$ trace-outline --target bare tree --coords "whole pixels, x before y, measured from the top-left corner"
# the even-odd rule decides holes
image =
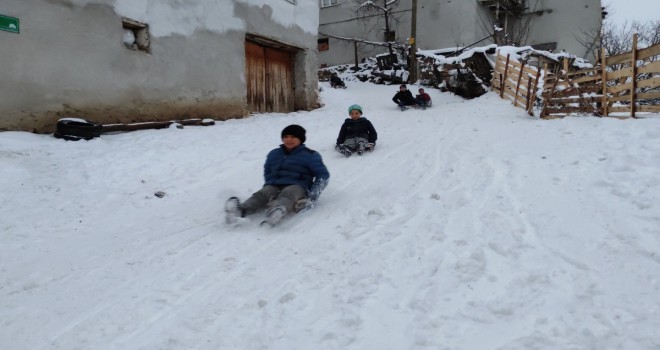
[[[635,33],[638,37],[638,48],[647,47],[660,44],[660,20],[652,20],[645,22],[634,21],[630,22],[625,22],[618,24],[613,22],[608,16],[610,12],[608,7],[603,7],[603,21],[601,29],[586,33],[582,33],[582,37],[577,39],[583,46],[591,51],[594,48],[603,48],[606,56],[613,56],[627,53],[632,51],[633,39]],[[609,70],[617,70],[631,66],[631,62],[624,62],[606,67]],[[651,73],[643,73],[637,75],[636,79],[647,79],[651,77]],[[638,92],[643,92],[657,90],[657,87],[644,87]],[[652,62],[660,59],[657,55],[648,59]],[[627,77],[621,77],[619,83],[624,82]],[[615,85],[615,82],[608,82],[608,85]],[[620,93],[627,94],[627,90]]]
[[[394,55],[392,44],[395,40],[394,34],[395,32],[391,30],[393,24],[399,20],[394,17],[393,10],[399,5],[400,1],[398,0],[383,0],[376,2],[378,0],[369,0],[365,1],[361,0],[355,0],[359,5],[356,10],[357,19],[362,19],[376,17],[382,17],[384,20],[384,30],[383,41],[388,42],[388,50],[390,55]]]
[[[536,3],[533,9],[529,9],[526,0],[497,0],[489,5],[490,13],[487,19],[480,15],[480,20],[482,28],[485,32],[493,33],[493,42],[498,45],[504,45],[523,46],[527,44],[528,38],[533,26],[533,15],[538,14]],[[494,33],[491,28],[495,28]]]
[[[635,32],[636,23],[632,23],[625,22],[624,24],[618,25],[610,23],[605,24],[601,32],[601,39],[600,41],[601,47],[605,49],[607,55],[612,56],[631,51],[632,47],[632,38]]]
[[[645,22],[634,21],[630,22],[624,22],[620,24],[615,23],[607,16],[610,11],[609,7],[603,7],[604,20],[601,29],[582,33],[582,37],[578,40],[585,48],[592,49],[596,46],[605,49],[608,56],[616,55],[632,51],[632,38],[634,34],[638,34],[638,45],[645,47],[652,46],[660,43],[660,20],[652,20]]]
[[[524,0],[498,0],[494,9],[494,25],[503,29],[494,36],[495,43],[499,45],[507,45],[522,46],[526,44],[530,30],[531,16],[523,17],[526,9],[526,5]]]
[[[652,46],[660,43],[660,20],[649,20],[651,21],[641,23],[637,22],[633,22],[632,26],[634,30],[638,33],[638,37],[639,43],[645,46]]]

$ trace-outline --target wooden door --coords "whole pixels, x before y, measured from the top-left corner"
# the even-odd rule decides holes
[[[247,101],[250,112],[291,112],[294,110],[293,67],[293,62],[292,53],[285,51],[263,46],[247,40],[245,45],[246,57],[246,69]]]

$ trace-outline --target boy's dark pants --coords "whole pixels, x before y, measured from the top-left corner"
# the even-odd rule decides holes
[[[289,185],[283,186],[265,185],[263,188],[256,192],[241,205],[241,207],[244,211],[244,215],[248,215],[253,214],[260,210],[273,208],[273,207],[281,205],[289,212],[293,211],[294,205],[300,199],[305,198],[306,194],[306,190],[298,185]]]

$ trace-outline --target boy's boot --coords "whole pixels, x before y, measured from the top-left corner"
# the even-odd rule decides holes
[[[336,145],[335,148],[337,151],[347,157],[349,157],[353,154],[352,153],[346,146],[340,145]]]
[[[228,224],[233,224],[237,222],[238,218],[242,217],[240,201],[237,197],[230,197],[225,204],[225,222]]]
[[[278,205],[268,210],[266,214],[266,218],[265,222],[269,224],[270,226],[274,226],[281,221],[284,216],[286,215],[287,211],[285,207],[281,205]]]
[[[351,150],[347,147],[343,146],[345,147],[342,147],[342,149],[341,153],[345,155],[347,158],[351,156],[352,154]]]
[[[363,154],[365,150],[365,143],[363,142],[359,142],[358,145],[358,149],[357,151],[358,155],[363,155]]]

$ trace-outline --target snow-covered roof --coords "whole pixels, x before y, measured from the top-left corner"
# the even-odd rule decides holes
[[[454,64],[461,63],[466,59],[471,58],[476,53],[482,53],[487,54],[491,52],[498,52],[502,55],[510,55],[511,59],[522,60],[532,56],[542,56],[557,62],[561,62],[565,58],[573,59],[572,65],[579,68],[590,68],[594,66],[584,59],[572,54],[564,52],[554,53],[548,51],[535,49],[530,46],[517,47],[515,46],[499,46],[494,44],[466,49],[457,56],[447,57],[450,55],[443,55],[443,53],[453,54],[463,49],[452,48],[432,50],[418,50],[416,55],[434,59],[437,64]]]

